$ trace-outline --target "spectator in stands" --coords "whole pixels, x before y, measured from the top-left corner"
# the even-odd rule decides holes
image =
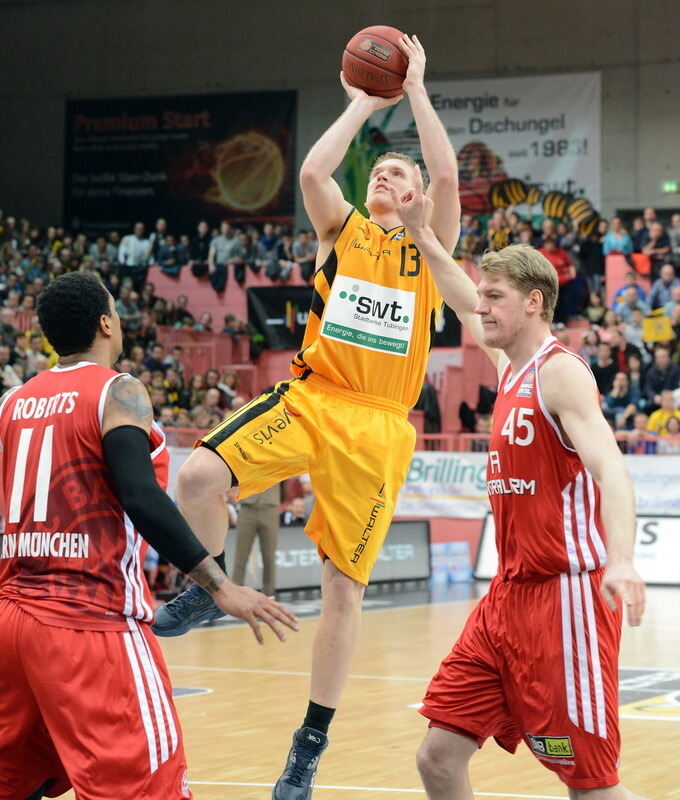
[[[206,274],[208,270],[208,259],[211,243],[211,238],[208,223],[204,220],[200,220],[197,226],[197,232],[191,240],[190,249],[190,260],[189,265],[194,275],[198,277]]]
[[[278,510],[281,494],[281,485],[277,484],[262,492],[251,496],[239,502],[236,549],[234,558],[233,579],[236,584],[243,585],[244,581],[246,565],[256,537],[259,538],[259,542],[263,568],[262,581],[262,591],[268,596],[274,596],[276,588],[276,552],[279,528],[279,519]]]
[[[629,287],[635,287],[640,301],[646,301],[646,294],[644,290],[637,282],[637,276],[635,272],[631,270],[624,275],[624,284],[618,288],[614,294],[610,308],[615,310],[618,304],[623,300],[623,295]]]
[[[661,267],[665,262],[670,253],[670,240],[661,223],[656,222],[652,222],[647,232],[643,232],[641,239],[642,247],[641,252],[650,257],[652,277],[658,276]]]
[[[0,347],[0,380],[3,392],[16,386],[20,386],[24,382],[10,362],[11,356],[11,351],[9,346],[2,344]]]
[[[680,367],[671,363],[670,350],[668,346],[658,344],[654,352],[654,363],[647,373],[645,384],[645,393],[651,409],[652,404],[655,409],[661,405],[661,393],[665,390],[674,390],[680,386]]]
[[[227,399],[228,408],[230,407],[233,400],[238,394],[238,386],[239,380],[238,373],[234,370],[228,369],[223,372],[221,379],[217,386],[224,394]]]
[[[161,387],[151,387],[150,398],[153,409],[154,418],[158,419],[160,415],[160,411],[163,406],[167,404],[167,398],[165,390]]]
[[[631,236],[627,231],[618,217],[614,217],[609,224],[608,230],[603,239],[602,244],[603,255],[605,256],[611,253],[618,253],[628,255],[633,252],[633,244]]]
[[[311,231],[303,229],[299,231],[295,240],[292,245],[291,251],[294,261],[298,264],[301,276],[303,280],[308,282],[313,275],[315,270],[316,256],[318,244]]]
[[[132,374],[138,376],[140,372],[144,367],[143,363],[145,358],[144,350],[140,345],[135,345],[130,349],[129,356],[130,360],[132,363]]]
[[[175,415],[173,407],[170,405],[163,405],[160,410],[157,420],[161,426],[165,428],[175,426]]]
[[[284,233],[278,246],[277,251],[277,255],[273,262],[269,265],[267,275],[272,281],[277,281],[286,282],[289,278],[292,271],[296,263],[293,256],[292,249],[292,236],[288,233]]]
[[[589,303],[585,310],[585,315],[590,324],[599,325],[603,320],[607,309],[604,303],[601,293],[598,291],[592,291],[589,295]]]
[[[194,322],[194,315],[187,309],[188,299],[186,295],[179,295],[176,300],[175,306],[169,313],[169,322],[175,327],[182,327],[185,321],[188,321],[192,326]]]
[[[207,430],[220,422],[220,418],[212,416],[201,406],[199,405],[190,412],[192,422],[192,426],[201,430]]]
[[[182,382],[179,373],[171,367],[166,366],[164,376],[163,385],[166,391],[167,401],[170,404],[174,407],[179,407],[182,390]]]
[[[669,239],[671,248],[670,259],[673,264],[676,268],[680,268],[680,213],[674,213],[671,218],[671,226],[668,231]]]
[[[20,365],[26,375],[28,364],[28,358],[27,341],[25,333],[20,330],[16,330],[14,337],[14,346],[11,352],[10,359],[10,364],[13,366]]]
[[[614,415],[617,430],[626,428],[629,422],[639,410],[640,396],[631,386],[626,372],[619,372],[615,375],[611,391],[603,399],[602,403],[603,411],[607,411]]]
[[[609,393],[613,385],[614,378],[619,369],[617,364],[612,357],[612,348],[609,342],[601,341],[598,347],[598,352],[596,361],[591,366],[596,382],[599,391],[601,395],[605,395]]]
[[[643,325],[644,317],[642,310],[636,307],[631,314],[630,322],[626,323],[623,334],[626,341],[636,349],[645,363],[651,363],[652,358],[651,354],[647,349],[644,339],[644,329]],[[627,356],[630,357],[630,352]]]
[[[644,300],[640,300],[637,291],[637,287],[633,286],[628,286],[623,293],[620,300],[616,306],[616,313],[620,316],[624,323],[630,322],[633,310],[638,309],[642,312],[643,316],[647,316],[650,310]]]
[[[544,236],[543,245],[539,250],[553,266],[557,274],[559,286],[557,302],[554,313],[554,321],[558,323],[567,323],[571,287],[576,274],[576,270],[567,253],[557,246],[554,236]]]
[[[640,398],[639,404],[641,409],[644,410],[647,404],[646,389],[646,377],[644,361],[637,354],[631,354],[628,358],[627,371],[631,387],[636,390]]]
[[[664,306],[666,316],[673,321],[677,311],[680,307],[680,280],[678,284],[671,287],[670,295],[670,299]]]
[[[217,291],[222,291],[226,285],[228,276],[228,267],[231,263],[235,266],[243,264],[244,249],[230,224],[224,220],[220,226],[220,234],[211,240],[208,257],[208,274],[213,276],[213,287]]]
[[[589,290],[599,291],[601,290],[604,277],[604,258],[602,248],[602,244],[599,232],[592,232],[583,238],[579,246],[579,260],[580,270],[585,277],[587,285]]]
[[[631,355],[636,355],[641,358],[642,356],[640,350],[631,343],[627,342],[622,332],[619,328],[615,328],[610,332],[609,342],[612,352],[611,351],[612,358],[617,365],[618,370],[623,371],[627,370],[628,357]]]
[[[164,345],[158,342],[152,345],[150,353],[143,361],[143,365],[147,368],[153,371],[160,371],[164,374],[166,367],[164,361]]]
[[[134,333],[140,329],[142,316],[141,312],[134,300],[135,296],[129,286],[123,285],[120,290],[118,300],[115,301],[115,308],[121,320],[121,328],[125,334]]]
[[[154,229],[149,238],[150,246],[150,263],[159,264],[159,255],[161,247],[166,243],[168,235],[167,223],[165,219],[161,218],[157,218]]]
[[[194,330],[208,332],[212,332],[212,316],[209,312],[205,311],[200,314],[199,319],[193,326]]]
[[[657,443],[655,434],[647,430],[649,417],[645,412],[640,412],[634,415],[632,430],[626,435],[626,448],[625,452],[637,454],[652,454],[656,452],[656,447]]]
[[[151,251],[151,247],[149,239],[145,237],[145,230],[143,222],[136,222],[132,233],[123,237],[118,250],[118,261],[121,266],[120,276],[123,280],[127,277],[131,277],[134,289],[139,290],[146,280]]]
[[[680,417],[674,416],[667,420],[665,432],[662,433],[657,444],[657,448],[656,452],[659,454],[674,455],[680,454]]]
[[[222,334],[227,334],[231,335],[233,340],[238,341],[238,330],[237,319],[234,314],[228,314],[224,316],[223,323],[223,327],[221,331]]]
[[[155,261],[163,273],[173,277],[178,276],[182,268],[189,260],[188,254],[182,244],[178,244],[175,238],[172,234],[168,234],[164,239],[163,243],[159,247],[155,257]]]
[[[618,329],[621,324],[621,319],[615,311],[608,309],[600,326],[598,332],[601,341],[609,341],[612,330]]]
[[[189,428],[193,426],[193,422],[191,418],[190,413],[187,408],[180,407],[176,413],[175,418],[175,426],[179,428]]]
[[[647,430],[657,434],[666,433],[668,420],[673,416],[680,421],[680,411],[675,408],[673,390],[664,389],[660,394],[660,407],[650,415],[647,425]]]
[[[280,517],[280,522],[282,526],[302,526],[306,523],[305,502],[303,497],[296,497],[291,500],[288,506],[282,513]]]
[[[583,334],[583,344],[577,353],[591,365],[597,361],[600,340],[597,329],[591,328]]]
[[[680,285],[680,280],[676,276],[675,269],[671,263],[665,262],[661,267],[658,279],[654,281],[650,292],[649,301],[650,307],[653,309],[661,308],[671,301],[671,292],[673,288]]]
[[[8,308],[0,308],[0,342],[4,345],[10,348],[14,346],[14,342],[15,328],[14,329],[15,312]]]
[[[184,365],[182,361],[183,357],[183,348],[179,345],[174,345],[172,348],[171,353],[166,356],[163,363],[166,369],[173,369],[183,378],[185,370]]]
[[[197,373],[191,376],[188,386],[183,392],[181,404],[183,408],[192,409],[201,404],[205,391],[203,374]]]
[[[259,273],[264,265],[259,256],[260,252],[258,247],[259,233],[254,229],[250,232],[239,234],[239,239],[244,251],[243,258],[243,279],[241,283],[245,282],[245,273],[248,268],[255,274]]]

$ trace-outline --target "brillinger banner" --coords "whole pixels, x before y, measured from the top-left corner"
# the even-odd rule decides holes
[[[431,102],[445,126],[458,157],[463,212],[481,215],[490,214],[495,207],[525,203],[550,216],[586,220],[601,203],[601,162],[600,155],[601,79],[600,72],[521,77],[432,82],[427,84]],[[389,149],[407,153],[423,164],[415,125],[408,102],[405,98],[398,104],[373,115],[356,138],[346,161],[346,182],[351,201],[360,206],[365,198],[366,178],[375,157]]]
[[[294,216],[296,91],[283,91],[119,99],[75,100],[66,103],[64,206],[64,222],[69,228],[93,233],[115,229],[126,233],[135,220],[151,224],[158,217],[166,218],[172,231],[192,233],[201,217],[213,223],[225,218],[255,221],[265,219],[291,224]]]
[[[406,480],[399,495],[396,515],[406,517],[440,517],[483,518],[490,510],[485,480],[487,452],[415,451]],[[635,490],[637,514],[644,515],[680,516],[680,495],[677,490],[680,456],[628,455],[623,457],[631,476]]]

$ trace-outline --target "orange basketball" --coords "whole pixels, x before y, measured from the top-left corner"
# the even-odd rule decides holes
[[[395,28],[387,26],[372,26],[364,29],[353,36],[345,47],[342,62],[342,70],[348,83],[364,90],[367,94],[384,97],[393,97],[402,93],[402,87],[409,61],[400,48],[398,43],[403,34]]]

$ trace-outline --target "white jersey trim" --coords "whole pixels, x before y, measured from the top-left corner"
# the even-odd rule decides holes
[[[78,369],[88,366],[101,366],[94,362],[88,361],[82,361],[73,365],[65,366],[61,366],[57,364],[50,369],[51,372],[60,372],[58,373],[72,371]]]
[[[510,374],[505,380],[503,387],[504,394],[507,394],[514,385],[516,385],[519,379],[527,369],[534,365],[539,357],[552,343],[557,341],[555,337],[551,335],[543,342],[535,353],[531,357],[518,371],[515,375]],[[511,369],[511,365],[507,364],[506,370]]]

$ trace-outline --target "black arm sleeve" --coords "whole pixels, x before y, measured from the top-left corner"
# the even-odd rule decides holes
[[[143,429],[129,424],[111,429],[102,439],[105,460],[112,474],[115,491],[125,511],[143,538],[166,559],[185,573],[189,573],[209,554],[194,534],[184,518],[170,498],[157,483],[150,456],[148,436]]]

